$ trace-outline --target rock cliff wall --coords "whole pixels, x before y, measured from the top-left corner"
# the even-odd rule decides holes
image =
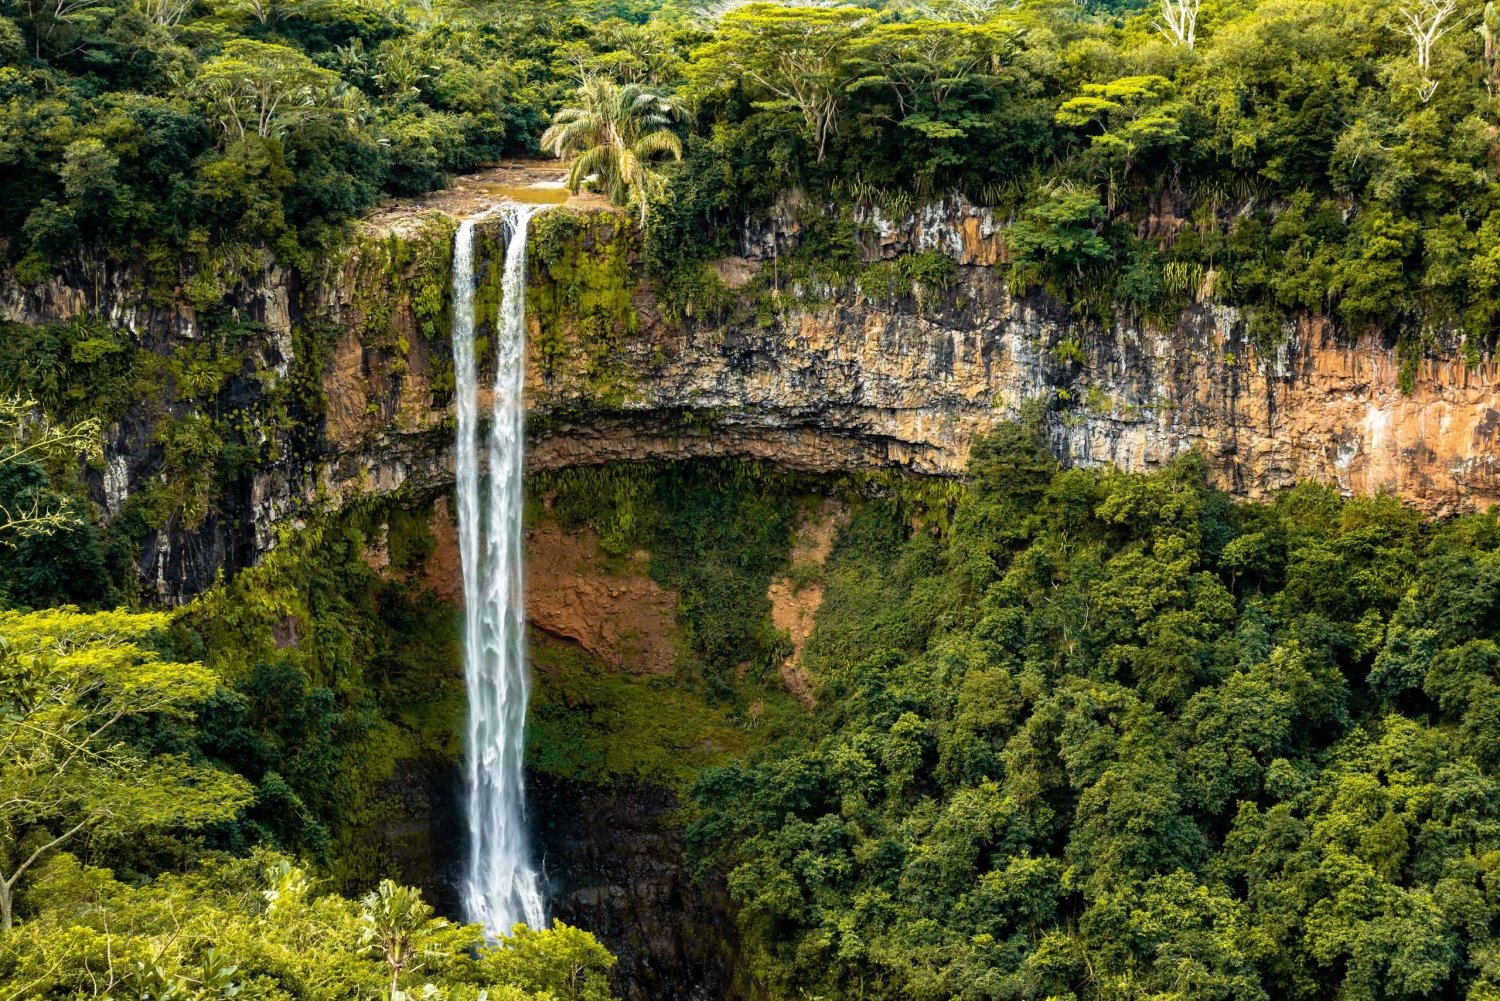
[[[1500,367],[1439,354],[1404,361],[1374,334],[1349,343],[1315,322],[1297,328],[1275,352],[1257,352],[1235,310],[1210,304],[1193,308],[1170,330],[1122,318],[1106,329],[1085,329],[1056,304],[1011,295],[994,263],[1005,258],[999,225],[986,211],[960,201],[937,204],[894,221],[872,211],[863,221],[861,252],[871,261],[911,250],[940,250],[959,264],[946,290],[910,288],[875,298],[850,285],[817,291],[775,288],[772,305],[721,323],[668,321],[639,272],[637,238],[628,218],[603,208],[562,209],[539,222],[533,250],[531,341],[529,348],[530,468],[539,469],[631,459],[725,455],[762,458],[810,472],[886,466],[945,476],[961,473],[973,437],[1042,400],[1055,450],[1068,462],[1147,470],[1193,448],[1202,450],[1220,483],[1239,497],[1260,498],[1301,479],[1327,481],[1350,493],[1394,492],[1439,516],[1500,502]],[[437,214],[387,233],[369,231],[315,276],[269,267],[248,277],[225,303],[261,331],[232,392],[250,399],[296,370],[298,344],[320,343],[310,403],[322,434],[313,446],[275,450],[275,458],[225,488],[212,518],[191,532],[165,525],[143,543],[142,578],[149,593],[171,602],[206,585],[218,568],[252,561],[309,511],[373,493],[442,487],[451,476],[446,302],[452,222]],[[0,310],[11,320],[46,323],[93,312],[129,330],[138,343],[165,352],[203,336],[199,312],[180,298],[152,306],[142,266],[99,262],[79,265],[40,287],[0,289]],[[150,424],[127,420],[115,429],[94,484],[106,517],[157,472]],[[742,234],[741,255],[717,269],[737,286],[763,273],[799,238],[795,212],[786,207]],[[490,222],[482,225],[480,323],[493,316],[503,232]]]

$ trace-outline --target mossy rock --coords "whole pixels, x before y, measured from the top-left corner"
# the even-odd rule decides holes
[[[411,339],[418,336],[433,349],[428,353],[435,364],[432,379],[434,391],[452,390],[452,369],[440,367],[449,354],[453,245],[457,224],[452,218],[434,213],[412,234],[388,233],[382,236],[360,235],[349,250],[348,265],[335,280],[351,282],[353,318],[365,347],[387,353],[393,372],[401,372],[411,351]]]
[[[535,219],[529,248],[528,307],[543,378],[548,382],[580,386],[587,397],[604,407],[623,404],[631,388],[629,375],[619,356],[626,341],[639,332],[639,321],[634,306],[641,233],[625,214],[606,210],[578,211],[564,208],[543,213]]]

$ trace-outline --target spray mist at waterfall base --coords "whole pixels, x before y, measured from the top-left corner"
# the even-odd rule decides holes
[[[475,276],[473,220],[460,222],[454,247],[452,319],[457,420],[456,493],[464,597],[464,665],[469,701],[466,766],[469,855],[461,889],[465,917],[493,935],[508,934],[518,921],[537,929],[546,925],[538,872],[533,864],[525,820],[524,727],[529,691],[526,660],[521,528],[524,447],[525,269],[528,226],[539,205],[508,205],[497,210],[509,228],[496,333],[492,417],[484,449],[488,476],[482,478],[474,310]]]

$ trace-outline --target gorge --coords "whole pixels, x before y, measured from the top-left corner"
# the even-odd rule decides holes
[[[0,1001],[1497,1001],[1500,967],[1500,5],[1462,0],[0,0]]]
[[[958,477],[974,438],[1043,403],[1046,440],[1064,462],[1147,471],[1198,448],[1217,483],[1238,497],[1263,498],[1303,478],[1328,480],[1350,494],[1389,490],[1439,516],[1480,508],[1496,496],[1497,388],[1493,367],[1436,354],[1421,360],[1412,392],[1400,388],[1401,359],[1374,340],[1343,344],[1311,324],[1275,353],[1258,353],[1233,310],[1203,305],[1164,332],[1124,319],[1069,349],[1075,325],[1043,300],[1012,298],[988,269],[1000,252],[992,220],[950,201],[877,226],[864,248],[870,267],[897,253],[942,249],[958,268],[949,287],[877,298],[851,286],[816,304],[790,294],[772,323],[666,319],[639,267],[637,238],[628,219],[600,205],[562,205],[531,220],[531,261],[504,213],[454,222],[436,206],[394,207],[316,281],[273,269],[251,284],[237,308],[263,326],[246,367],[294,377],[308,326],[331,331],[315,357],[320,443],[253,469],[224,492],[214,515],[193,533],[169,526],[149,537],[139,579],[156,601],[184,602],[218,574],[261,562],[293,526],[386,497],[411,510],[438,548],[403,571],[393,567],[395,521],[377,516],[364,557],[384,575],[416,579],[464,611],[464,661],[471,665],[467,793],[453,800],[454,768],[428,756],[397,767],[404,808],[364,830],[408,878],[494,931],[539,916],[538,878],[549,884],[559,916],[597,930],[622,958],[621,982],[631,996],[731,996],[737,943],[722,882],[690,880],[665,817],[676,807],[656,781],[592,786],[532,772],[542,875],[529,869],[518,826],[520,623],[502,609],[520,554],[495,545],[519,529],[519,471],[503,436],[519,432],[511,375],[524,378],[528,477],[610,464],[762,460],[811,479],[798,487],[846,505],[860,492],[889,490],[879,471]],[[544,647],[580,649],[601,670],[651,678],[681,641],[676,597],[640,569],[622,570],[591,531],[528,528],[530,621]],[[191,308],[158,309],[140,301],[139,273],[101,261],[70,279],[6,291],[11,319],[56,324],[81,315],[108,315],[142,344],[191,344],[202,332]],[[94,484],[105,513],[116,513],[155,475],[151,426],[126,421],[113,431]],[[798,230],[790,210],[739,238],[743,253],[716,266],[734,284],[794,248]],[[604,816],[620,840],[602,841],[576,817]],[[481,467],[509,470],[490,484],[502,492],[484,500]],[[425,298],[433,288],[451,289],[449,304],[435,310]],[[460,876],[444,863],[472,850],[472,863]],[[467,810],[468,841],[449,817]],[[479,212],[472,200],[453,202],[454,212]],[[794,691],[798,667],[780,669]]]

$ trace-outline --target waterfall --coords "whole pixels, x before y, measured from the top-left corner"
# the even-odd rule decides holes
[[[457,421],[456,490],[464,597],[464,664],[469,700],[467,759],[467,815],[470,838],[470,856],[462,893],[467,919],[483,926],[492,935],[508,934],[517,921],[539,929],[546,924],[537,871],[532,865],[525,822],[523,758],[525,716],[529,692],[525,652],[521,533],[523,453],[523,390],[526,240],[535,206],[517,205],[499,209],[510,229],[495,336],[496,369],[487,449],[488,491],[482,504],[479,454],[478,385],[474,344],[474,299],[473,220],[460,222],[454,248],[452,317]]]

